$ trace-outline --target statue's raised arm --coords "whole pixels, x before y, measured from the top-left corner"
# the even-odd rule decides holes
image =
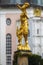
[[[22,8],[18,3],[17,6],[19,9],[23,9]]]
[[[17,3],[17,7],[22,10],[23,13],[30,5],[29,3],[24,3],[25,4],[21,6],[18,4]]]

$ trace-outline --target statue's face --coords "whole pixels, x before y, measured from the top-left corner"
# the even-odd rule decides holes
[[[29,3],[25,3],[25,6],[28,7],[31,5]]]

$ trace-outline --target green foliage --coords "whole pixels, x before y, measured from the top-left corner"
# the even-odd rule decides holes
[[[29,58],[29,65],[39,65],[41,58],[41,56],[36,55],[33,55],[29,56],[28,60]]]
[[[41,59],[40,64],[41,65],[43,65],[43,59]]]

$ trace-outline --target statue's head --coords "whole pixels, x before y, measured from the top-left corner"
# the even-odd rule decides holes
[[[26,8],[30,6],[31,5],[27,2],[25,3],[24,4]]]

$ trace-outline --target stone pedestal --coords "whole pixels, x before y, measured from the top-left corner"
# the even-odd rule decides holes
[[[16,51],[14,54],[14,56],[13,65],[29,65],[29,60],[28,55],[32,54],[31,51],[25,50],[19,50],[20,51]]]
[[[23,57],[25,56],[22,57],[18,57],[18,61],[17,64],[20,65],[28,65],[28,57]]]

